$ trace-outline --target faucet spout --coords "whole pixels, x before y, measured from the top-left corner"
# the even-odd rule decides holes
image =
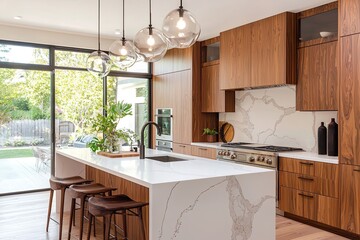
[[[159,136],[161,136],[161,130],[160,126],[156,123],[152,121],[148,121],[150,122],[146,122],[142,127],[141,131],[140,146],[139,145],[140,153],[140,159],[144,159],[145,157],[145,152],[144,137],[144,133],[145,129],[148,125],[152,125],[156,126],[158,133]]]

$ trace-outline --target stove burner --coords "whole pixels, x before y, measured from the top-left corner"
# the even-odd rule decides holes
[[[277,146],[262,144],[258,144],[242,142],[234,142],[232,143],[226,143],[221,145],[221,147],[233,148],[246,149],[262,151],[272,152],[276,152],[295,151],[301,151],[304,149],[299,148],[285,147],[281,146]]]
[[[293,151],[301,151],[304,149],[298,148],[287,147],[277,146],[270,146],[272,145],[268,146],[260,147],[255,147],[254,150],[259,150],[263,151],[276,152]]]

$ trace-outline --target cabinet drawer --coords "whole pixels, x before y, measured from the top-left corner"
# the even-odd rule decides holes
[[[173,152],[182,154],[191,155],[191,145],[183,144],[173,143]]]
[[[312,161],[295,159],[291,158],[286,158],[282,157],[278,159],[280,160],[279,166],[279,170],[289,172],[301,174],[313,176],[315,175],[315,163]]]
[[[194,146],[191,146],[191,153],[192,155],[205,158],[216,159],[216,149],[214,148],[210,148]]]
[[[292,188],[303,191],[305,191],[335,198],[338,198],[339,190],[338,184],[337,180],[321,178],[313,176],[305,175],[298,174],[294,173],[279,171],[279,182],[280,186]]]

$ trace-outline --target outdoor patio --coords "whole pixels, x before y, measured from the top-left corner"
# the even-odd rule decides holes
[[[49,188],[49,184],[50,170],[49,165],[44,164],[40,159],[35,157],[31,147],[25,148],[0,149],[0,194],[4,194],[8,193],[26,191],[40,189]]]

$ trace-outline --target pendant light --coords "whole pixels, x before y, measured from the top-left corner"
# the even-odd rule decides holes
[[[154,62],[158,61],[166,54],[167,48],[167,41],[165,37],[160,30],[158,30],[152,26],[151,19],[151,0],[149,0],[149,9],[150,23],[148,27],[142,29],[135,35],[134,42],[136,52],[142,57],[145,62]]]
[[[97,77],[98,77],[102,78],[108,75],[111,69],[111,60],[109,56],[105,53],[100,50],[100,0],[98,0],[98,50],[91,53],[87,59],[87,70],[92,74]]]
[[[125,0],[123,0],[123,28],[122,39],[120,40],[115,41],[110,47],[109,51],[109,55],[113,63],[114,64],[121,69],[125,70],[130,67],[135,63],[137,59],[137,55],[134,48],[132,41],[130,41],[126,40],[125,35]]]
[[[200,35],[201,29],[199,24],[194,17],[188,10],[184,9],[182,4],[182,0],[180,0],[180,4],[179,8],[172,11],[165,17],[162,28],[164,35],[168,38],[171,43],[171,45],[177,48],[186,48],[192,46],[196,42]]]

